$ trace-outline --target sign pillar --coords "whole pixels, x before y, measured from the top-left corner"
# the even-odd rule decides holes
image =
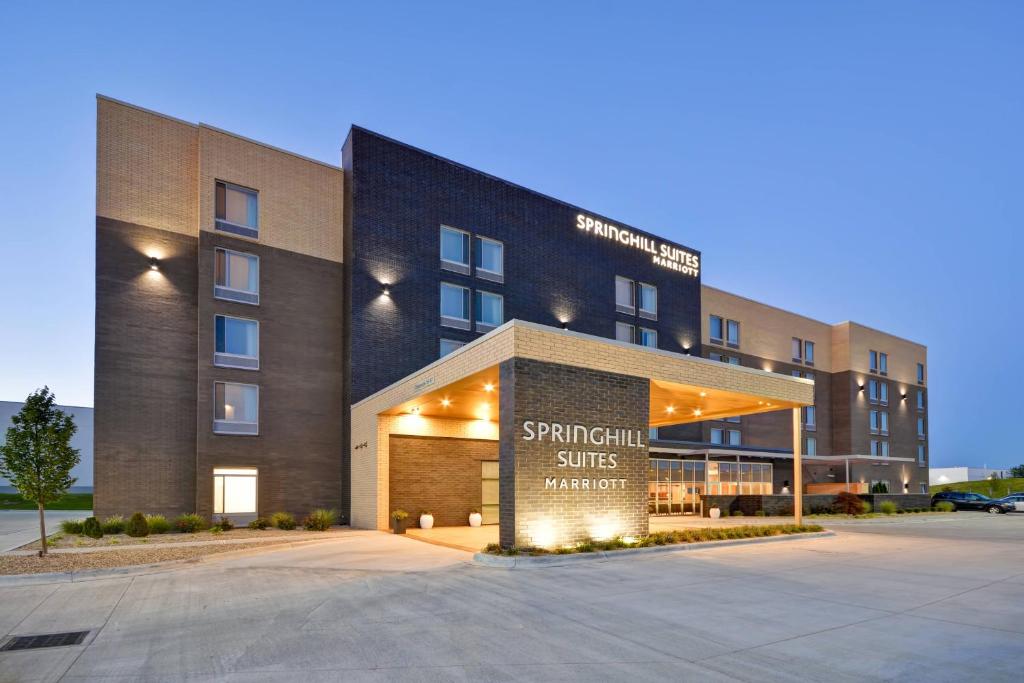
[[[802,462],[801,441],[801,408],[792,408],[793,442],[794,482],[794,513],[795,523],[798,525],[802,524],[803,506]]]

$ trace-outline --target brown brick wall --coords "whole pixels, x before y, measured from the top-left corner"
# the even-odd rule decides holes
[[[389,448],[390,456],[389,497],[391,510],[402,509],[410,513],[412,526],[418,525],[418,516],[424,510],[432,512],[436,526],[467,526],[469,514],[474,510],[480,511],[482,490],[482,461],[498,461],[498,441],[391,435]]]

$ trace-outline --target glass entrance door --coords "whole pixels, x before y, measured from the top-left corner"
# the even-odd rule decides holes
[[[704,463],[687,461],[652,458],[649,462],[649,495],[648,512],[653,515],[671,515],[696,514],[700,512],[700,500],[704,490]],[[698,482],[693,479],[697,476],[701,477]],[[695,466],[699,465],[699,473]]]

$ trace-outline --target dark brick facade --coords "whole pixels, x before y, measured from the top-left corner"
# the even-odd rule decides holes
[[[96,246],[96,307],[94,405],[94,510],[98,517],[142,511],[172,516],[195,509],[197,290],[197,239],[179,234],[97,217]],[[148,261],[150,254],[160,255],[160,271],[150,271]]]
[[[500,538],[502,546],[555,545],[574,542],[590,537],[646,534],[648,529],[647,501],[649,380],[520,358],[515,358],[500,364]],[[622,428],[633,431],[633,442],[642,441],[642,445],[596,445],[527,438],[526,421],[570,424],[597,427]],[[557,453],[561,450],[616,453],[616,466],[559,467]],[[579,488],[549,488],[546,479],[591,480],[589,491],[579,482]],[[600,480],[613,480],[606,489],[600,486]]]
[[[490,440],[440,438],[391,435],[389,443],[389,505],[391,509],[402,509],[410,513],[410,525],[417,526],[420,512],[427,511],[433,513],[435,526],[467,526],[469,513],[481,510],[482,490],[482,461],[498,461],[498,442]]]

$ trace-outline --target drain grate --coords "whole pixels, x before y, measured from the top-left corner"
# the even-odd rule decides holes
[[[89,631],[70,632],[36,635],[14,636],[1,647],[0,651],[12,651],[77,645],[82,643]]]

